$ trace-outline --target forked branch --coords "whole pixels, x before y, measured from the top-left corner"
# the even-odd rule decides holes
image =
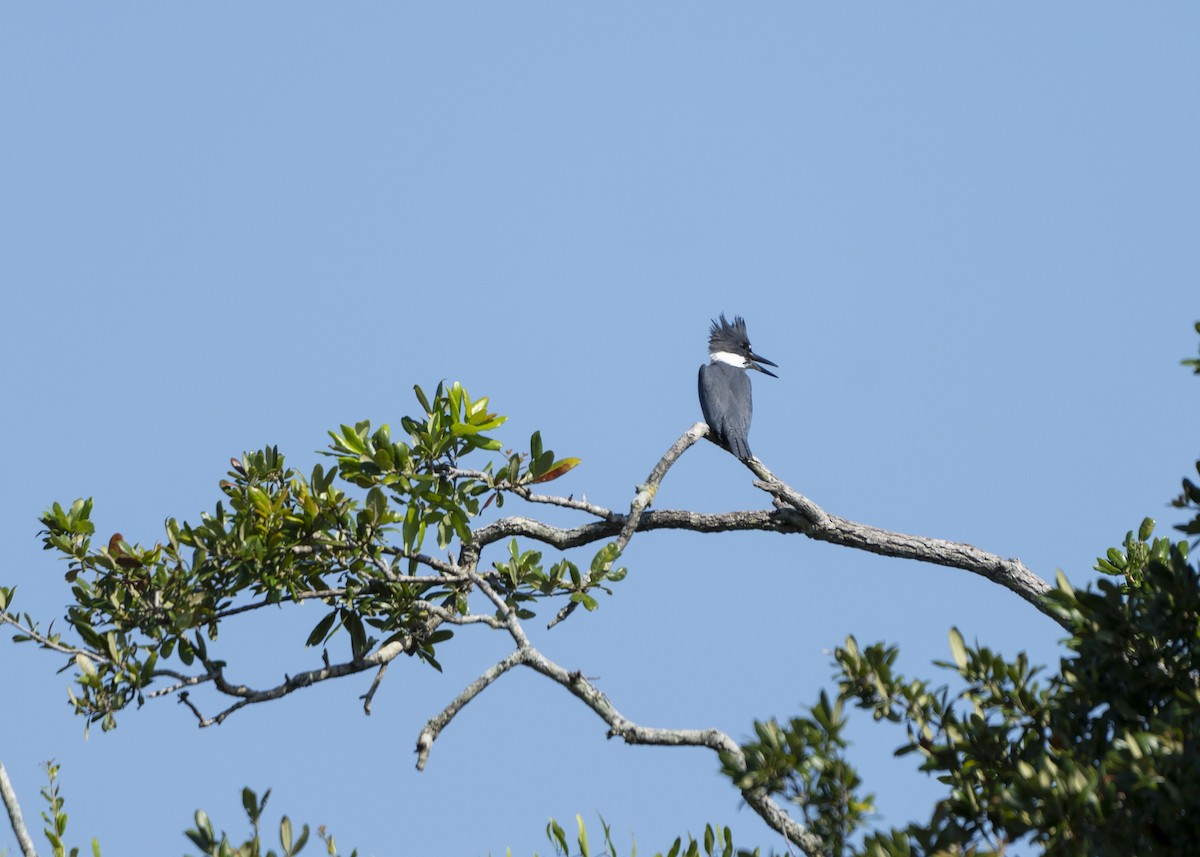
[[[528,667],[565,688],[599,716],[609,726],[608,737],[621,737],[627,744],[665,746],[693,746],[709,748],[742,772],[747,765],[741,748],[730,736],[716,729],[667,729],[642,726],[624,717],[606,696],[579,671],[570,671],[545,656],[530,643],[514,611],[485,581],[477,578],[476,583],[497,609],[497,615],[505,624],[516,645],[514,652],[485,671],[427,723],[417,738],[417,770],[423,770],[435,740],[458,712],[501,676],[518,664]],[[822,854],[820,839],[789,815],[763,788],[742,789],[744,799],[769,825],[808,855]]]

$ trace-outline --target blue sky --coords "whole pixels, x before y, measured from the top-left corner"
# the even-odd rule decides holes
[[[1200,8],[1187,3],[911,4],[722,3],[130,4],[7,4],[0,13],[0,238],[7,487],[0,498],[1,581],[20,584],[18,607],[48,619],[63,613],[63,568],[39,548],[36,517],[51,501],[94,495],[98,530],[150,544],[168,515],[194,520],[215,503],[229,456],[274,443],[306,471],[338,422],[391,422],[415,408],[410,386],[455,378],[511,418],[499,437],[517,447],[539,428],[550,447],[584,461],[560,486],[611,507],[624,505],[660,455],[699,415],[694,386],[711,316],[744,314],[756,350],[780,364],[779,379],[757,378],[752,447],[771,469],[833,513],[882,527],[963,540],[1086,584],[1095,557],[1148,514],[1173,524],[1167,502],[1196,457],[1197,386],[1177,361],[1195,353],[1200,243]],[[424,774],[414,771],[413,743],[422,724],[508,648],[497,635],[463,633],[441,652],[444,675],[397,663],[364,718],[358,700],[370,677],[330,683],[199,731],[185,709],[164,700],[125,714],[117,731],[84,739],[53,658],[28,647],[0,646],[0,751],[31,819],[39,812],[40,760],[59,759],[75,843],[98,836],[106,854],[180,853],[195,807],[240,833],[239,788],[274,788],[271,809],[334,830],[340,844],[370,854],[546,854],[545,819],[604,813],[618,842],[650,853],[711,820],[731,825],[740,845],[783,846],[717,775],[711,753],[625,747],[605,740],[602,724],[566,692],[531,674],[511,675],[470,705],[440,738]],[[743,738],[756,718],[791,715],[830,684],[829,650],[849,635],[901,644],[903,669],[919,674],[948,653],[947,629],[1043,663],[1057,659],[1058,627],[1014,596],[970,575],[773,535],[638,535],[625,557],[632,573],[598,612],[534,636],[547,655],[596,679],[626,716],[650,726],[716,727]],[[887,824],[924,816],[937,789],[891,752],[901,736],[857,717],[854,756]],[[659,492],[657,506],[717,511],[769,504],[730,456],[704,443],[681,459]],[[266,682],[315,662],[301,645],[319,610],[251,618],[221,636],[248,681]]]

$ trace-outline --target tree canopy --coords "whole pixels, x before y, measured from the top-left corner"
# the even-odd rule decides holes
[[[1200,827],[1188,809],[1200,791],[1200,569],[1189,559],[1188,542],[1158,537],[1149,517],[1097,560],[1097,585],[1077,590],[1061,574],[1052,586],[1020,563],[964,544],[882,530],[831,515],[752,458],[746,465],[771,501],[770,510],[708,514],[650,507],[669,467],[708,431],[702,422],[688,429],[655,465],[626,510],[614,511],[579,498],[538,493],[580,463],[548,449],[536,431],[523,451],[506,450],[492,434],[506,420],[456,383],[414,392],[420,410],[400,420],[401,432],[363,422],[330,431],[329,464],[298,473],[273,446],[234,458],[220,486],[226,498],[194,523],[167,518],[163,539],[151,545],[131,544],[119,533],[97,539],[90,498],[54,504],[42,517],[44,547],[65,559],[72,600],[66,610],[67,631],[53,631],[14,609],[14,587],[0,587],[0,617],[20,640],[65,656],[75,675],[71,704],[88,723],[111,729],[128,706],[174,696],[207,728],[251,705],[273,701],[316,684],[371,670],[376,678],[363,699],[366,712],[391,663],[401,657],[439,670],[438,653],[467,625],[506,635],[513,648],[429,718],[415,741],[418,767],[423,769],[441,732],[467,704],[517,666],[529,668],[572,694],[600,718],[609,735],[633,744],[707,747],[717,754],[721,770],[763,821],[808,855],[1000,854],[1024,842],[1051,854],[1200,854]],[[797,535],[863,550],[961,568],[1019,594],[1065,630],[1064,653],[1056,669],[1033,666],[1023,653],[1010,660],[950,629],[947,684],[898,674],[897,647],[850,638],[834,652],[837,686],[795,718],[754,723],[754,738],[742,743],[715,729],[656,728],[633,722],[582,672],[564,667],[531,643],[524,626],[539,617],[551,626],[600,608],[629,572],[618,563],[635,533],[662,528],[715,532],[754,530]],[[852,707],[905,727],[907,738],[896,754],[915,754],[922,770],[947,786],[925,822],[885,831],[872,826],[873,801],[851,761],[843,730]],[[280,683],[258,689],[241,682],[237,661],[208,654],[224,625],[253,612],[311,601],[328,608],[295,648],[320,649],[319,666],[300,656]],[[501,511],[507,501],[562,508],[585,519],[571,528]],[[719,826],[671,852],[733,853],[732,834]],[[1174,505],[1195,515],[1177,527],[1187,536],[1200,536],[1200,487],[1188,478]],[[191,840],[204,854],[230,847],[198,813]],[[265,799],[247,790],[244,799],[256,850]],[[547,832],[556,851],[571,850],[563,829],[553,821]],[[284,854],[304,846],[308,832],[293,840],[288,821]],[[577,563],[566,551],[587,546],[591,560]],[[581,819],[578,848],[589,849]],[[53,819],[62,807],[48,796]]]

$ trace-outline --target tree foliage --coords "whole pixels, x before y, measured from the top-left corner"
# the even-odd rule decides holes
[[[276,446],[234,458],[220,489],[227,496],[194,524],[167,518],[165,539],[147,548],[129,543],[118,533],[96,545],[90,498],[52,506],[41,518],[44,546],[66,559],[73,600],[65,619],[81,643],[72,647],[77,689],[71,697],[77,711],[105,729],[116,727],[115,715],[134,701],[142,705],[152,681],[173,678],[187,686],[211,682],[225,692],[224,665],[207,654],[224,620],[251,609],[317,599],[329,606],[303,642],[322,648],[341,634],[348,644],[350,672],[370,666],[363,659],[375,648],[398,642],[410,656],[439,669],[435,648],[454,636],[441,619],[468,614],[469,580],[422,551],[428,540],[444,550],[457,541],[460,553],[476,546],[470,524],[490,501],[502,506],[504,493],[557,478],[580,463],[575,458],[557,459],[535,432],[528,453],[511,453],[472,472],[457,468],[461,459],[476,451],[497,452],[502,445],[487,434],[506,419],[489,411],[487,397],[475,401],[457,384],[439,385],[433,397],[414,387],[424,415],[401,418],[408,440],[393,440],[389,426],[362,422],[330,432],[332,467],[315,466],[308,476],[288,467]],[[518,550],[513,540],[508,562],[498,563],[492,577],[509,602],[529,618],[526,602],[563,594],[595,609],[591,588],[622,576],[608,568],[614,552],[603,549],[587,575],[566,559],[544,570],[538,552]],[[27,630],[15,639],[62,645],[62,634],[41,635],[32,617],[25,616]],[[12,589],[0,590],[0,609],[11,606]],[[419,575],[421,565],[435,569],[436,575]]]

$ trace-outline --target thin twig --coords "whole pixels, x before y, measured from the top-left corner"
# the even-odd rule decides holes
[[[155,677],[164,676],[176,678],[175,684],[149,692],[147,696],[151,698],[167,695],[186,688],[211,681],[214,676],[209,673],[193,676],[187,676],[172,670],[162,669],[157,669],[153,672]]]
[[[602,519],[610,519],[614,513],[606,508],[589,502],[585,499],[577,500],[573,496],[565,497],[539,494],[535,494],[525,487],[512,492],[528,502],[554,505],[587,513]]]
[[[468,478],[482,481],[493,490],[512,494],[529,502],[555,505],[584,512],[605,519],[612,515],[612,511],[583,500],[576,500],[572,497],[562,497],[550,495],[534,494],[529,485],[496,484],[493,475],[484,471],[446,466],[442,466],[439,471],[452,478]]]
[[[8,624],[13,626],[22,634],[28,636],[34,640],[43,648],[64,654],[73,655],[82,655],[98,663],[107,663],[111,660],[90,650],[65,645],[54,640],[39,632],[33,626],[23,624],[6,612],[0,612],[0,624]]]

